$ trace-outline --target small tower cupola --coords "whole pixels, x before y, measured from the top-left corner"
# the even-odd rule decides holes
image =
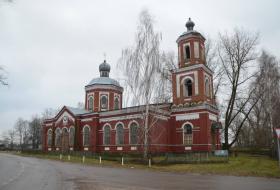
[[[105,59],[99,66],[100,77],[94,78],[85,86],[85,109],[90,110],[88,111],[95,112],[113,110],[117,110],[122,108],[122,95],[123,89],[118,81],[109,77],[110,70],[111,68],[109,64],[108,64]]]
[[[195,25],[195,24],[191,19],[190,17],[189,19],[185,26],[187,27],[187,31],[192,31]]]
[[[107,62],[106,64],[106,60],[104,60],[104,62],[99,65],[100,77],[109,77],[110,70],[110,66]]]
[[[195,64],[205,64],[205,49],[204,45],[205,39],[198,31],[194,30],[195,23],[189,18],[185,25],[187,29],[183,34],[181,34],[177,40],[178,47],[179,67],[180,68],[188,66]]]

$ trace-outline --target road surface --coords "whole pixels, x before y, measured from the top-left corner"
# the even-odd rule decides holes
[[[134,169],[128,169],[105,167],[91,166],[79,164],[74,164],[56,161],[39,159],[35,158],[23,157],[2,153],[0,153],[0,190],[74,190],[79,189],[84,190],[88,189],[95,190],[119,190],[123,189],[138,190],[166,189],[171,190],[171,189],[204,190],[235,190],[239,189],[250,190],[280,190],[280,179],[275,179],[252,177],[240,177],[228,176],[210,175],[188,174],[183,174],[163,172],[158,172]]]

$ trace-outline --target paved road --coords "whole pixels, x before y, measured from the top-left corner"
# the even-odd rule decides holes
[[[22,157],[1,153],[0,154],[0,190],[73,190],[79,189],[83,190],[87,189],[96,190],[112,190],[129,189],[133,190],[170,189],[204,190],[205,189],[209,190],[213,189],[222,190],[234,190],[238,189],[251,190],[280,190],[280,180],[276,179],[249,177],[240,177],[226,176],[210,175],[188,174],[181,174],[162,172],[156,172],[133,169],[127,169],[104,167],[86,166],[78,164],[73,164],[56,161],[44,160],[33,158]]]

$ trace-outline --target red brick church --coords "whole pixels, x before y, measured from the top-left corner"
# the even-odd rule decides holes
[[[181,153],[191,151],[211,151],[220,149],[221,145],[220,140],[220,134],[218,122],[218,110],[215,104],[215,98],[213,94],[213,72],[206,66],[205,55],[204,37],[198,32],[194,30],[194,23],[189,19],[186,25],[187,31],[180,35],[176,42],[178,46],[178,69],[172,71],[172,80],[173,102],[164,104],[150,106],[150,112],[153,117],[153,127],[149,131],[148,144],[150,153],[175,152]],[[43,151],[84,151],[99,152],[138,153],[142,152],[144,147],[143,140],[143,116],[144,106],[122,108],[122,99],[123,87],[115,80],[109,77],[110,69],[110,65],[104,61],[99,67],[100,77],[92,79],[85,87],[85,108],[81,109],[64,106],[55,117],[44,121],[43,128]]]

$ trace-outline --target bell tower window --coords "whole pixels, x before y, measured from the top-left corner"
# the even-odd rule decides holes
[[[190,46],[191,45],[188,44],[184,45],[184,52],[185,58],[184,56],[185,60],[191,59],[190,58]]]
[[[184,95],[185,97],[189,97],[192,96],[192,80],[190,79],[186,79],[184,82]]]

